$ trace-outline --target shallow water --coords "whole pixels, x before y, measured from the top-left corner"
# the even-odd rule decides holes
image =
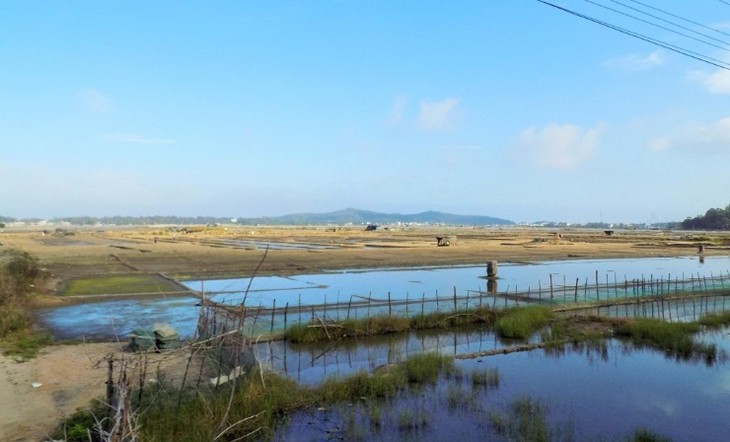
[[[497,388],[476,388],[468,381],[441,378],[436,385],[414,393],[403,393],[398,398],[377,405],[383,420],[379,425],[372,425],[369,417],[372,404],[369,400],[340,405],[327,410],[312,410],[295,415],[277,434],[276,440],[323,440],[333,436],[348,438],[359,435],[364,440],[496,440],[497,436],[487,417],[493,412],[504,413],[517,398],[535,399],[547,407],[547,422],[552,431],[573,437],[556,437],[551,440],[619,440],[641,427],[678,441],[709,441],[726,440],[730,425],[730,366],[722,362],[710,365],[694,362],[679,362],[659,351],[628,347],[612,339],[603,348],[568,348],[563,353],[540,350],[456,361],[463,374],[488,369],[498,371],[500,380]],[[330,364],[329,371],[343,375],[361,367],[350,362],[364,357],[339,355],[339,364]],[[425,416],[427,423],[419,428],[403,428],[400,421],[405,410]],[[356,355],[381,354],[375,363],[387,360],[392,341],[369,349],[357,348]],[[730,339],[726,330],[703,338],[717,344],[725,353],[730,349]],[[302,351],[304,358],[321,359],[317,349]],[[462,346],[458,344],[441,349],[449,352]],[[490,347],[494,341],[485,335],[483,341]],[[311,371],[301,378],[313,380]],[[397,348],[408,348],[404,343]]]
[[[486,266],[454,266],[450,267],[428,267],[403,269],[351,270],[281,277],[275,276],[255,277],[245,298],[248,305],[270,307],[274,305],[307,305],[354,301],[367,298],[386,299],[400,300],[451,295],[455,289],[460,297],[471,291],[487,291]],[[708,257],[702,263],[696,258],[646,258],[556,261],[528,264],[498,264],[498,286],[500,292],[526,291],[530,289],[535,292],[541,289],[546,292],[552,276],[553,285],[572,287],[578,278],[581,289],[586,281],[591,285],[595,284],[598,271],[598,282],[602,284],[637,279],[683,279],[699,275],[706,277],[729,274],[730,266],[730,257]],[[219,302],[241,303],[251,278],[228,279],[184,282],[185,286],[193,290],[210,293],[212,299]]]
[[[362,300],[366,298],[387,300],[390,293],[392,300],[417,299],[437,296],[447,298],[456,290],[461,297],[471,291],[486,291],[485,266],[456,266],[452,267],[343,271],[287,277],[258,277],[253,280],[246,301],[247,306],[282,307],[288,304],[292,312],[300,306]],[[168,322],[174,325],[182,337],[191,338],[194,334],[199,312],[195,297],[177,297],[116,300],[40,309],[36,311],[39,323],[59,338],[70,339],[93,338],[107,339],[126,335],[136,328],[150,328],[155,322]],[[730,267],[730,257],[707,257],[702,264],[697,258],[648,258],[560,261],[530,264],[499,264],[499,291],[507,291],[546,288],[551,274],[555,285],[574,284],[576,278],[595,282],[595,273],[599,272],[599,282],[612,282],[644,277],[653,279],[699,275],[706,277],[727,274]],[[222,292],[211,297],[218,302],[241,303],[250,278],[205,281],[189,281],[184,284],[194,290],[203,290],[208,293]],[[303,313],[290,319],[290,324],[310,319]],[[335,318],[343,318],[347,311],[327,312]],[[377,310],[362,312],[353,311],[353,315],[376,314]],[[269,332],[265,321],[260,321],[263,328],[256,333]],[[276,318],[274,326],[278,329],[283,326],[281,318]],[[394,308],[394,314],[405,314],[404,307]],[[412,307],[408,314],[414,314],[417,307]]]

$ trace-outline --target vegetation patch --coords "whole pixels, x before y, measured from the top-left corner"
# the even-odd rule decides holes
[[[643,318],[628,321],[616,327],[616,335],[621,338],[627,339],[637,346],[647,346],[662,350],[678,359],[689,360],[703,358],[708,362],[713,362],[717,356],[717,350],[714,344],[699,343],[694,340],[694,334],[700,331],[700,323],[670,323],[655,319]]]
[[[506,338],[527,339],[533,335],[533,334],[547,325],[553,316],[552,312],[548,307],[538,306],[530,306],[526,307],[517,307],[507,310],[501,314],[496,323],[496,330],[499,335]]]
[[[182,391],[163,381],[145,389],[144,396],[132,391],[131,398],[143,398],[132,402],[132,407],[137,413],[139,440],[158,442],[186,440],[236,440],[240,438],[271,439],[277,425],[286,421],[287,416],[296,411],[328,406],[338,403],[395,397],[398,391],[435,381],[439,374],[453,370],[453,362],[450,358],[433,354],[423,354],[411,358],[387,371],[375,374],[360,372],[343,379],[331,378],[316,388],[300,386],[290,379],[271,373],[254,372],[236,381],[211,390],[191,390]],[[97,405],[87,410],[81,410],[60,423],[50,437],[70,441],[90,441],[87,430],[92,434],[91,440],[98,440],[98,422],[104,419],[106,409]],[[427,423],[424,412],[398,418],[405,429],[423,426]],[[371,411],[376,423],[380,421],[382,417],[377,406]]]
[[[338,322],[314,321],[309,324],[302,324],[289,327],[285,332],[284,338],[293,343],[311,344],[318,342],[399,333],[420,330],[446,329],[477,324],[492,324],[497,316],[494,310],[484,307],[468,310],[450,313],[436,312],[428,314],[423,314],[410,318],[387,315],[377,315],[358,320],[350,319]]]
[[[30,296],[35,285],[43,276],[36,260],[26,253],[11,252],[0,268],[0,347],[3,353],[14,357],[19,360],[34,357],[42,347],[50,342],[51,338],[47,334],[34,332],[28,306]]]
[[[127,294],[160,293],[165,292],[180,291],[180,287],[173,282],[160,277],[157,275],[120,275],[118,276],[111,276],[79,278],[71,280],[66,288],[61,292],[65,296],[82,296],[108,294]]]
[[[726,312],[708,314],[702,317],[698,322],[700,325],[704,326],[709,329],[718,329],[730,325],[730,311],[724,311]]]

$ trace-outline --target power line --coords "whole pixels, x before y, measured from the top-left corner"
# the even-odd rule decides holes
[[[702,24],[680,16],[674,14],[664,10],[641,2],[637,0],[628,0],[645,7],[662,13],[667,15],[684,21],[703,28],[709,30],[728,36],[730,36],[730,33],[725,32]],[[730,3],[722,1],[729,5]]]
[[[696,41],[716,48],[721,50],[730,51],[727,47],[723,47],[715,44],[683,33],[672,29],[649,21],[618,10],[598,3],[591,0],[583,0],[586,2],[605,9],[647,24],[681,36],[687,38],[691,39]],[[727,46],[727,43],[722,41],[720,42]]]
[[[726,4],[726,5],[730,5],[730,2],[723,0],[719,0],[720,2]]]
[[[672,51],[688,57],[725,70],[730,70],[730,64],[696,52],[676,46],[666,42],[626,29],[620,27],[569,9],[557,5],[544,0],[535,0],[546,5],[595,23],[608,28]]]
[[[648,13],[637,8],[632,7],[626,4],[616,0],[609,0],[624,7],[635,11],[663,22],[687,31],[692,33],[698,35],[702,36],[720,43],[726,46],[730,46],[727,42],[703,33],[662,18],[652,14]]]

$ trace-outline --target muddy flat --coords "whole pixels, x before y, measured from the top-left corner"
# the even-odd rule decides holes
[[[1,248],[23,250],[35,256],[60,282],[78,276],[115,274],[158,273],[174,278],[207,278],[251,275],[259,265],[259,274],[295,274],[330,269],[392,267],[428,265],[481,264],[493,259],[503,262],[520,262],[588,258],[613,258],[659,256],[683,256],[697,254],[698,244],[705,244],[705,254],[730,254],[730,233],[703,234],[682,232],[633,230],[616,231],[609,235],[600,230],[578,229],[430,227],[391,229],[368,232],[361,228],[324,228],[244,227],[189,228],[187,232],[167,228],[107,229],[69,229],[63,237],[36,230],[6,231],[0,235]],[[458,243],[445,247],[437,246],[437,236],[455,235]]]

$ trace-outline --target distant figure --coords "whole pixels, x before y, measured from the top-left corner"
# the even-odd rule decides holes
[[[696,253],[700,254],[703,254],[705,250],[704,248],[704,244],[699,244],[698,247],[698,252]]]
[[[154,240],[155,245],[158,241],[158,239],[155,235]]]

